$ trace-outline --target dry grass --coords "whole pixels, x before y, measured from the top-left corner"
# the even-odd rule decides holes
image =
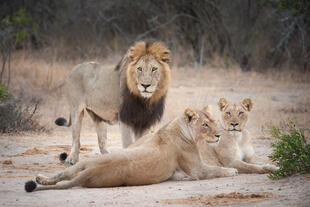
[[[252,98],[254,102],[254,108],[249,125],[253,132],[258,136],[264,136],[267,130],[270,125],[279,125],[289,118],[295,120],[297,124],[308,129],[310,125],[310,80],[310,74],[299,74],[293,71],[279,72],[272,70],[263,74],[256,72],[250,72],[244,73],[238,68],[233,67],[226,69],[216,67],[212,64],[203,68],[177,67],[173,67],[172,76],[172,84],[168,96],[165,114],[162,122],[159,126],[183,112],[184,107],[190,107],[199,108],[207,104],[212,104],[215,113],[217,110],[216,104],[219,98],[224,97],[232,101],[238,101],[246,97]],[[26,93],[42,98],[43,102],[38,110],[41,117],[40,122],[50,127],[54,127],[54,120],[59,116],[68,116],[68,106],[64,97],[64,92],[63,88],[65,77],[72,67],[77,64],[88,60],[79,60],[60,62],[52,58],[42,58],[37,54],[32,56],[28,53],[24,51],[15,54],[12,62],[12,76],[10,89],[14,94],[22,89]],[[116,64],[118,59],[114,57],[107,60],[105,64]],[[87,129],[92,126],[92,122],[88,120],[84,122]]]

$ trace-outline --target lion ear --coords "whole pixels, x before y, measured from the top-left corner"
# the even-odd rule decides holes
[[[188,109],[185,109],[184,113],[186,120],[188,124],[195,124],[199,118],[199,117],[198,113],[191,109],[187,108]]]
[[[210,105],[208,105],[204,107],[203,110],[205,113],[210,114],[211,114],[212,106]]]
[[[245,98],[241,103],[241,104],[245,110],[250,111],[251,111],[251,110],[253,107],[253,103],[251,99],[249,98]]]
[[[219,109],[221,111],[222,111],[227,107],[229,103],[228,102],[225,98],[221,98],[218,103]]]
[[[212,118],[212,114],[211,112],[212,110],[212,106],[210,105],[208,105],[203,108],[203,112],[211,122],[212,122],[216,121]]]
[[[171,61],[171,55],[170,51],[166,50],[168,51],[164,51],[161,56],[161,61],[162,61],[169,64]]]

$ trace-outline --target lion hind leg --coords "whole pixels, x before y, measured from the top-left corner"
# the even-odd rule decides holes
[[[69,180],[73,178],[79,173],[85,169],[85,164],[83,163],[79,163],[79,164],[72,166],[57,174],[55,176],[49,177],[39,174],[36,177],[36,182],[43,185],[53,185],[61,181],[65,180]]]
[[[85,171],[80,172],[78,175],[71,180],[58,182],[57,184],[53,185],[40,185],[34,188],[33,191],[45,190],[56,189],[66,189],[71,188],[76,186],[80,186],[84,184],[87,180],[88,179],[87,176],[89,172],[85,170]]]
[[[67,166],[74,165],[79,160],[80,144],[80,133],[82,124],[82,120],[84,115],[84,109],[81,105],[80,107],[76,107],[72,109],[71,113],[72,125],[72,145],[70,154],[65,161],[65,165],[69,165]]]

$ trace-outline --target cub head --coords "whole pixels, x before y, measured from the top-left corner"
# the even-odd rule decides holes
[[[210,106],[208,106],[201,110],[186,109],[184,112],[184,117],[186,121],[188,131],[187,136],[188,137],[190,136],[193,140],[195,142],[203,141],[204,140],[209,143],[213,143],[218,142],[220,137],[219,132],[219,130],[216,123],[214,119],[211,118],[210,111]]]
[[[126,74],[127,81],[127,85],[131,93],[146,99],[150,99],[151,101],[155,101],[159,99],[167,93],[168,87],[170,83],[170,68],[169,64],[171,61],[171,56],[170,52],[162,43],[158,42],[152,42],[140,41],[130,48],[127,53],[127,57],[129,62]]]
[[[238,103],[229,103],[225,98],[221,98],[218,103],[219,110],[221,111],[221,118],[223,127],[228,131],[242,131],[247,122],[248,116],[248,112],[250,112],[253,106],[252,100],[249,98],[244,99],[242,102]]]

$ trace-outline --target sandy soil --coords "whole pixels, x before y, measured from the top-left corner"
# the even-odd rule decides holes
[[[0,206],[205,206],[300,206],[310,206],[310,175],[298,175],[276,181],[268,179],[267,175],[249,174],[241,174],[235,177],[196,181],[169,181],[154,185],[95,189],[75,188],[67,190],[47,191],[28,193],[24,192],[24,182],[33,178],[36,173],[51,175],[65,168],[58,160],[59,153],[65,151],[69,152],[71,143],[71,128],[53,127],[53,121],[59,116],[68,116],[66,103],[60,92],[57,97],[46,96],[44,104],[40,107],[41,121],[51,129],[50,133],[14,135],[0,135]],[[268,161],[268,155],[271,151],[270,145],[273,141],[268,132],[268,126],[273,125],[282,125],[287,118],[291,118],[300,126],[306,128],[306,133],[309,138],[310,118],[310,82],[298,82],[289,76],[277,77],[253,73],[243,73],[236,71],[227,73],[223,70],[212,69],[206,70],[197,69],[196,71],[184,69],[173,70],[173,81],[168,96],[165,114],[161,123],[156,126],[153,131],[182,112],[185,107],[201,107],[207,104],[214,105],[213,112],[217,112],[216,103],[221,97],[236,101],[249,96],[254,102],[254,109],[251,115],[248,127],[253,136],[253,143],[257,154],[263,159]],[[95,131],[89,118],[86,114],[81,135],[81,142],[82,146],[80,159],[97,156],[99,151]],[[118,126],[111,126],[108,130],[108,147],[121,147]]]

